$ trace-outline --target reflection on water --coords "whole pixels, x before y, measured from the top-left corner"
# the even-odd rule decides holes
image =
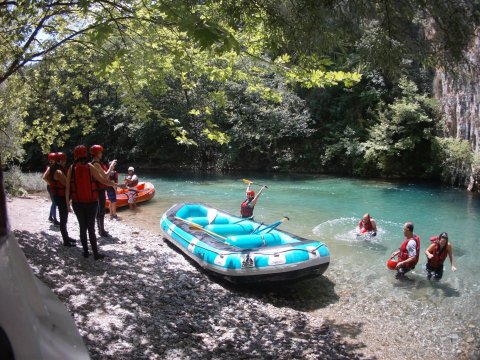
[[[253,179],[269,186],[260,199],[255,209],[255,218],[258,222],[271,223],[287,215],[291,220],[282,224],[280,228],[307,238],[318,239],[326,243],[331,252],[331,264],[324,278],[309,280],[302,285],[297,285],[284,296],[279,296],[277,305],[284,305],[312,310],[335,303],[345,297],[353,299],[354,308],[360,307],[374,316],[380,312],[398,312],[398,321],[404,321],[418,327],[418,320],[422,314],[443,314],[441,321],[442,330],[435,323],[436,315],[422,320],[422,326],[431,326],[439,334],[443,334],[443,328],[457,328],[461,334],[479,330],[479,276],[480,266],[477,259],[480,249],[480,198],[460,190],[426,185],[405,184],[324,177],[284,177],[278,176]],[[246,187],[242,180],[244,176],[168,177],[162,176],[143,179],[153,182],[158,192],[153,200],[141,206],[135,215],[123,210],[118,215],[141,226],[158,232],[160,216],[173,204],[184,202],[203,202],[235,214],[239,213],[240,204],[244,197]],[[387,269],[386,263],[391,252],[399,248],[403,240],[402,226],[405,221],[414,221],[415,227],[414,232],[421,237],[421,257],[416,269],[407,275],[407,280],[399,281],[395,279],[395,272]],[[443,279],[438,282],[427,280],[423,268],[426,261],[424,253],[431,237],[443,231],[448,232],[453,245],[457,271],[452,273],[447,258]],[[369,212],[377,222],[378,232],[376,237],[357,236],[355,229],[364,212]],[[402,314],[402,306],[408,306],[410,313]],[[288,297],[304,299],[298,302]]]

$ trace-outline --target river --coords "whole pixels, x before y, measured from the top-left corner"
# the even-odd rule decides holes
[[[249,179],[268,186],[255,208],[255,220],[269,224],[287,215],[290,220],[282,224],[281,228],[304,237],[324,241],[331,251],[331,265],[322,278],[305,281],[303,285],[296,285],[296,292],[303,293],[308,304],[304,310],[322,316],[322,308],[331,304],[338,307],[338,313],[355,323],[367,323],[364,331],[378,323],[377,331],[387,334],[405,333],[415,338],[420,346],[436,339],[438,351],[435,357],[452,358],[467,353],[479,355],[479,331],[480,317],[478,312],[480,283],[478,255],[480,251],[480,197],[463,190],[435,185],[366,180],[321,176],[269,176],[247,175]],[[235,214],[239,213],[239,205],[244,198],[246,186],[242,180],[243,176],[227,175],[140,175],[140,181],[152,181],[157,191],[155,198],[139,207],[135,215],[125,209],[119,212],[121,218],[158,232],[160,215],[173,204],[185,202],[202,202]],[[414,232],[421,237],[421,254],[419,263],[405,282],[395,279],[394,272],[387,269],[386,262],[391,252],[399,247],[403,240],[402,226],[407,221],[414,221]],[[431,237],[443,231],[448,232],[453,248],[456,272],[452,272],[447,258],[443,279],[439,282],[427,281],[423,268],[426,262],[424,252]],[[362,215],[368,211],[377,222],[378,236],[368,240],[357,238],[353,231]],[[393,339],[387,340],[379,335],[379,341],[394,343]],[[322,293],[322,286],[329,286],[330,290]],[[258,191],[259,187],[254,185],[253,189]]]

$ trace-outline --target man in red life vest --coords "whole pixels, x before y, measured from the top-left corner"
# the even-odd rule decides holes
[[[376,236],[377,228],[376,221],[367,213],[366,212],[360,221],[358,225],[360,235],[361,234],[370,233],[372,236]]]
[[[406,222],[403,227],[405,239],[398,251],[392,253],[391,258],[392,258],[398,255],[398,260],[397,264],[395,268],[397,271],[397,278],[405,276],[403,275],[416,267],[414,266],[418,263],[420,248],[420,239],[417,235],[413,234],[414,226],[412,222]]]
[[[250,189],[250,187],[252,183],[250,182],[247,187],[246,192],[246,198],[241,204],[241,208],[240,210],[242,218],[248,218],[253,216],[253,211],[257,201],[265,187],[266,186],[262,186],[262,187],[256,196],[254,191]]]
[[[439,236],[436,236],[430,239],[432,243],[427,249],[425,253],[428,259],[426,264],[427,276],[428,280],[433,276],[435,280],[439,280],[443,277],[444,262],[447,256],[449,257],[452,271],[455,272],[457,268],[454,266],[453,251],[452,244],[448,240],[448,235],[446,232],[442,232]]]

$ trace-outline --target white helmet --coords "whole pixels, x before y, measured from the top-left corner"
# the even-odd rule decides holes
[[[128,171],[133,171],[134,173],[134,167],[130,166],[128,169]]]

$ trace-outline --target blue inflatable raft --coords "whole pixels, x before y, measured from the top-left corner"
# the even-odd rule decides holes
[[[206,270],[227,280],[234,283],[247,283],[280,282],[300,279],[322,275],[328,267],[330,259],[330,254],[326,245],[321,242],[302,238],[276,228],[280,222],[270,225],[260,224],[250,219],[243,219],[203,204],[194,203],[174,205],[161,216],[160,225],[165,238]]]

